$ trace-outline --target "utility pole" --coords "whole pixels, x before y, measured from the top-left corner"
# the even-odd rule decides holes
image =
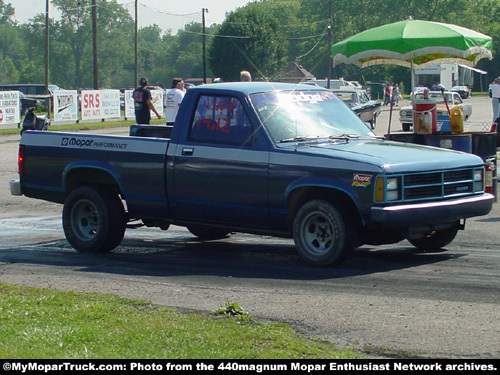
[[[203,63],[202,61],[203,67],[203,83],[207,84],[206,83],[206,34],[205,36],[206,31],[205,18],[205,13],[208,13],[208,9],[204,8],[202,8],[202,37]]]
[[[92,0],[92,21],[93,43],[93,62],[94,84],[94,89],[97,90],[99,89],[99,75],[98,62],[97,39],[97,3],[96,5],[97,0]]]
[[[138,82],[138,0],[135,0],[135,67],[134,82],[133,87],[136,87]]]
[[[328,59],[327,80],[327,88],[330,89],[330,83],[332,71],[332,66],[333,62],[332,57],[332,28],[333,24],[332,13],[332,0],[330,0],[329,7],[328,31]]]
[[[47,104],[48,117],[51,118],[51,104],[49,88],[49,25],[50,21],[49,14],[50,0],[46,0],[46,27],[45,33],[46,31],[45,40],[46,38],[45,65],[45,93],[47,96],[46,102]]]

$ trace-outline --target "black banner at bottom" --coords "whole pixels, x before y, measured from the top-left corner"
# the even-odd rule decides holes
[[[298,374],[350,373],[357,372],[384,373],[405,373],[418,372],[435,373],[458,372],[462,373],[493,372],[498,372],[500,361],[496,359],[486,360],[481,359],[473,360],[440,359],[436,360],[426,359],[400,359],[344,360],[267,360],[263,359],[247,360],[215,360],[211,359],[203,360],[133,360],[1,360],[3,372],[15,374],[71,372],[122,372],[133,373],[190,372],[220,374],[243,373],[270,374],[287,373],[292,372]]]

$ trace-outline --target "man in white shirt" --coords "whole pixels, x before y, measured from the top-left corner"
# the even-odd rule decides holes
[[[174,78],[173,80],[172,87],[165,96],[164,100],[164,104],[166,108],[166,125],[170,126],[174,124],[177,113],[185,93],[184,88],[184,83],[182,78]]]
[[[500,77],[494,78],[494,82],[489,85],[489,90],[491,98],[492,98],[493,116],[493,122],[495,122],[500,115]]]

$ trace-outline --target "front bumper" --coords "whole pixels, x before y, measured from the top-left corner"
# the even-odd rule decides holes
[[[413,123],[413,116],[400,116],[399,119],[400,122],[403,123]]]
[[[379,227],[386,227],[390,228],[399,227],[410,227],[452,222],[471,217],[486,215],[491,211],[494,200],[494,196],[487,193],[464,198],[460,198],[443,201],[410,204],[382,207],[371,207],[371,213],[372,225]]]

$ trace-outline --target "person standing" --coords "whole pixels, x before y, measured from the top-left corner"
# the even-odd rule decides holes
[[[243,82],[251,82],[252,80],[250,72],[244,70],[240,72],[240,81]]]
[[[392,88],[390,84],[388,84],[385,86],[384,95],[384,101],[383,105],[389,105],[391,100]]]
[[[134,106],[136,121],[137,124],[150,124],[151,115],[149,111],[153,111],[157,115],[158,119],[161,119],[161,116],[155,108],[152,102],[151,98],[151,94],[150,90],[146,88],[148,84],[148,79],[144,77],[140,79],[139,84],[140,86],[136,88],[133,92],[132,97],[134,101]]]
[[[496,121],[500,116],[500,77],[498,77],[494,79],[494,80],[489,86],[489,90],[490,96],[492,99],[493,118],[493,122],[497,122]]]
[[[393,90],[393,97],[394,105],[397,106],[398,106],[399,102],[402,98],[399,88],[399,85],[397,84],[395,84]]]
[[[170,126],[174,124],[179,108],[185,94],[184,87],[184,83],[182,78],[174,78],[172,83],[172,87],[167,93],[164,100],[164,104],[166,108],[166,125]]]

